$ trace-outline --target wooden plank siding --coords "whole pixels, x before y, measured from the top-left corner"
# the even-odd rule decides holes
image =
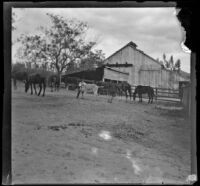
[[[127,68],[123,67],[119,68],[120,67],[114,67],[117,69],[121,69],[119,70],[125,72],[129,73],[128,78],[124,76],[124,80],[127,79],[128,83],[132,85],[147,85],[159,88],[179,89],[179,81],[184,81],[186,80],[181,74],[177,72],[173,72],[165,69],[162,69],[160,63],[137,48],[136,47],[137,45],[132,42],[130,42],[119,50],[117,51],[106,59],[105,58],[104,64],[117,64],[115,63],[122,64],[132,64],[132,68],[131,66]],[[110,76],[115,76],[115,80],[117,79],[117,75],[111,74],[113,75],[109,75],[106,71],[106,73],[104,73],[104,78],[109,79]],[[120,74],[119,79],[123,79]]]

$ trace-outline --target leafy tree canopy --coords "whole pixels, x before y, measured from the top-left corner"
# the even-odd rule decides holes
[[[69,70],[68,69],[71,65],[76,63],[77,59],[85,60],[86,59],[94,60],[99,62],[103,55],[101,51],[92,52],[92,48],[95,46],[96,42],[88,42],[84,41],[84,35],[88,29],[88,25],[85,23],[77,20],[64,18],[61,16],[51,14],[47,14],[51,21],[52,25],[48,28],[40,27],[42,34],[40,35],[22,35],[17,41],[22,43],[22,47],[19,49],[18,56],[19,58],[24,60],[27,63],[39,64],[45,68],[50,67],[56,70],[59,75],[65,70]]]

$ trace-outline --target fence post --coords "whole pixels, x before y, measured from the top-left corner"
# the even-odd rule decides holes
[[[158,94],[157,87],[156,88],[156,101],[157,103],[157,98]]]

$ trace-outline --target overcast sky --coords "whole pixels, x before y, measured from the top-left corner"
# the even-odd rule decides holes
[[[22,34],[31,34],[38,33],[37,27],[42,26],[49,26],[50,22],[49,18],[46,15],[47,12],[62,16],[68,18],[74,18],[88,23],[90,29],[87,36],[92,40],[97,40],[98,44],[96,46],[97,49],[102,49],[106,57],[107,57],[131,41],[137,44],[138,48],[155,59],[161,59],[164,52],[169,59],[172,54],[175,61],[180,58],[181,62],[181,69],[187,72],[190,72],[190,53],[182,51],[181,43],[184,41],[185,33],[176,17],[176,12],[175,8],[28,8],[24,9],[18,8],[14,8],[13,11],[17,16],[15,24],[16,30],[13,31],[12,35],[14,40]],[[12,54],[15,55],[18,44],[14,44]]]

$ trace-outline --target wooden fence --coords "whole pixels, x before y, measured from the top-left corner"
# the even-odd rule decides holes
[[[179,102],[181,101],[181,97],[180,92],[179,90],[172,89],[162,88],[152,87],[154,90],[155,98],[156,102],[158,100],[164,101]],[[132,86],[132,92],[134,92],[136,86]],[[143,94],[145,95],[142,97],[147,98],[147,94]]]
[[[155,100],[174,102],[180,102],[181,100],[181,95],[179,89],[177,90],[173,89],[161,88],[153,87],[155,96]],[[108,90],[101,88],[100,94],[104,95],[108,95]],[[95,81],[93,80],[87,80],[83,79],[84,82],[89,83],[95,83]],[[132,88],[132,94],[134,91],[136,86],[131,86]],[[148,98],[146,93],[145,95],[144,93],[143,98]]]
[[[179,90],[169,89],[163,88],[159,88],[153,87],[155,96],[155,100],[157,101],[158,100],[162,101],[175,102],[180,102],[181,100],[180,94]],[[104,89],[101,89],[100,94],[105,95],[109,94],[108,93],[108,90]],[[137,86],[131,86],[132,88],[132,94],[135,90],[135,87]],[[143,98],[148,98],[147,94],[143,94]],[[125,96],[124,93],[123,96]]]

